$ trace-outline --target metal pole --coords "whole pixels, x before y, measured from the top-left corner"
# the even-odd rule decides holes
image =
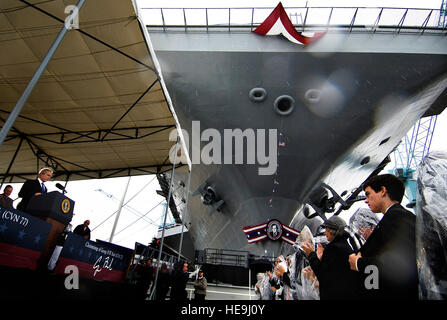
[[[184,224],[183,217],[186,215],[188,208],[189,193],[190,187],[191,170],[190,170],[188,178],[187,186],[186,191],[187,189],[186,201],[185,214],[183,215],[182,216],[182,229],[180,242],[179,249],[178,257],[178,261],[180,261],[180,259],[182,248],[183,239],[184,231]]]
[[[176,145],[175,150],[174,161],[172,171],[171,178],[168,195],[167,205],[165,209],[164,218],[160,248],[159,255],[157,261],[158,267],[157,265],[156,273],[154,281],[154,283],[151,294],[149,299],[154,301],[158,277],[160,268],[160,264],[161,258],[164,242],[164,238],[166,222],[169,205],[171,197],[172,187],[174,179],[175,169],[177,158],[177,150],[179,139],[179,135],[177,135]]]
[[[125,190],[120,202],[119,208],[115,220],[111,233],[110,237],[109,242],[112,242],[115,231],[119,218],[127,192],[130,183],[131,177],[132,176],[129,176]]]
[[[67,186],[69,181],[70,174],[68,173],[66,173],[66,178],[64,188],[65,190]]]
[[[178,257],[177,261],[180,261],[181,252],[183,239],[184,227],[184,223],[182,218],[182,226],[181,237],[179,247]]]
[[[16,120],[38,81],[45,70],[47,66],[60,44],[65,35],[68,30],[64,24],[57,37],[50,48],[30,81],[9,116],[7,120],[3,126],[0,132],[0,146],[2,145],[9,132]],[[79,11],[83,4],[84,4],[85,0],[80,0],[76,6]]]
[[[248,284],[249,288],[249,300],[252,300],[251,287],[251,270],[249,267],[249,280]]]

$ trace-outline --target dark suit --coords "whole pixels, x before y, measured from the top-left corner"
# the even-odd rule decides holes
[[[23,185],[18,195],[22,198],[21,202],[17,205],[17,209],[26,212],[26,209],[31,198],[32,197],[37,193],[46,193],[47,190],[45,186],[45,192],[42,191],[42,187],[39,181],[40,180],[34,179],[36,180],[27,180]]]
[[[153,280],[154,276],[154,269],[152,266],[142,265],[138,268],[137,272],[139,276],[139,278],[137,282],[137,286],[141,300],[145,300],[148,293],[148,290]]]
[[[158,281],[156,289],[156,300],[165,300],[171,284],[171,276],[168,270],[164,271],[162,269],[159,273]]]
[[[323,300],[358,299],[359,284],[358,273],[350,269],[349,260],[348,256],[354,252],[347,241],[347,235],[342,236],[338,236],[331,242],[327,245],[323,253],[321,261],[318,258],[316,252],[311,252],[308,257],[309,262],[311,267],[318,279],[320,288],[320,299]]]
[[[187,299],[187,295],[186,286],[189,279],[189,275],[188,272],[184,272],[181,270],[176,270],[173,274],[172,279],[172,283],[170,297],[171,301],[186,301]]]
[[[357,265],[359,272],[365,275],[365,269],[369,264],[378,267],[379,277],[379,289],[367,289],[363,286],[363,296],[367,299],[418,299],[418,276],[416,263],[415,232],[415,215],[405,209],[400,204],[396,204],[388,209],[384,216],[360,250],[362,257],[357,261]]]
[[[9,197],[4,194],[0,194],[0,206],[1,208],[10,209],[14,209],[13,206],[13,200]]]
[[[77,234],[89,240],[90,240],[91,231],[88,226],[86,227],[85,228],[84,224],[80,224],[82,225],[78,225],[74,230],[73,233]]]

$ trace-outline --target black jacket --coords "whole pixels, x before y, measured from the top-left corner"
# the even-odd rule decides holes
[[[358,299],[359,285],[358,273],[350,269],[349,260],[348,256],[354,252],[350,245],[348,243],[348,237],[346,233],[345,235],[337,236],[334,240],[327,245],[323,253],[321,261],[318,258],[316,252],[309,253],[308,259],[311,267],[318,279],[320,291],[320,300],[337,300]]]
[[[389,208],[389,209],[360,250],[362,257],[357,262],[358,271],[366,278],[371,274],[365,274],[365,268],[368,266],[376,266],[378,270],[379,285],[378,289],[366,289],[363,284],[362,294],[365,299],[418,299],[418,275],[416,262],[415,233],[415,224],[416,218],[414,214],[403,208],[400,204],[396,204]]]
[[[4,194],[0,194],[0,208],[9,209],[14,209],[13,204],[13,200],[9,197]]]
[[[138,282],[144,287],[146,287],[146,291],[148,289],[154,278],[154,268],[151,266],[141,266],[138,271],[139,276],[139,280]]]
[[[181,270],[177,270],[173,272],[172,281],[170,297],[172,301],[186,301],[187,297],[186,286],[189,279],[189,274],[188,272],[184,272]]]
[[[171,276],[169,272],[165,272],[161,271],[159,273],[157,286],[156,289],[156,300],[165,300],[171,284]]]
[[[20,190],[18,195],[22,198],[21,202],[17,205],[17,209],[26,212],[27,207],[30,200],[35,194],[36,193],[42,193],[42,189],[41,185],[37,179],[33,180],[27,180],[22,186],[21,190]]]
[[[74,229],[73,233],[77,234],[85,238],[86,235],[87,237],[86,239],[90,240],[91,234],[91,229],[90,231],[89,227],[85,227],[84,224],[80,224]]]

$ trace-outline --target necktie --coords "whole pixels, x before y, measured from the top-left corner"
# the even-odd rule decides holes
[[[41,185],[42,189],[42,194],[46,193],[46,189],[43,182],[42,183]]]

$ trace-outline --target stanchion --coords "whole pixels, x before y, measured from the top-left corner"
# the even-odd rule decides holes
[[[169,206],[171,197],[172,188],[173,180],[174,182],[175,169],[177,158],[177,149],[179,140],[179,136],[177,136],[176,144],[175,146],[175,150],[174,161],[172,171],[171,178],[168,195],[167,205],[165,208],[164,218],[160,247],[159,255],[157,261],[158,267],[157,265],[156,273],[153,286],[152,291],[149,298],[150,300],[154,300],[155,299],[155,295],[158,279],[160,267],[161,258],[163,249],[165,229],[168,211]]]

